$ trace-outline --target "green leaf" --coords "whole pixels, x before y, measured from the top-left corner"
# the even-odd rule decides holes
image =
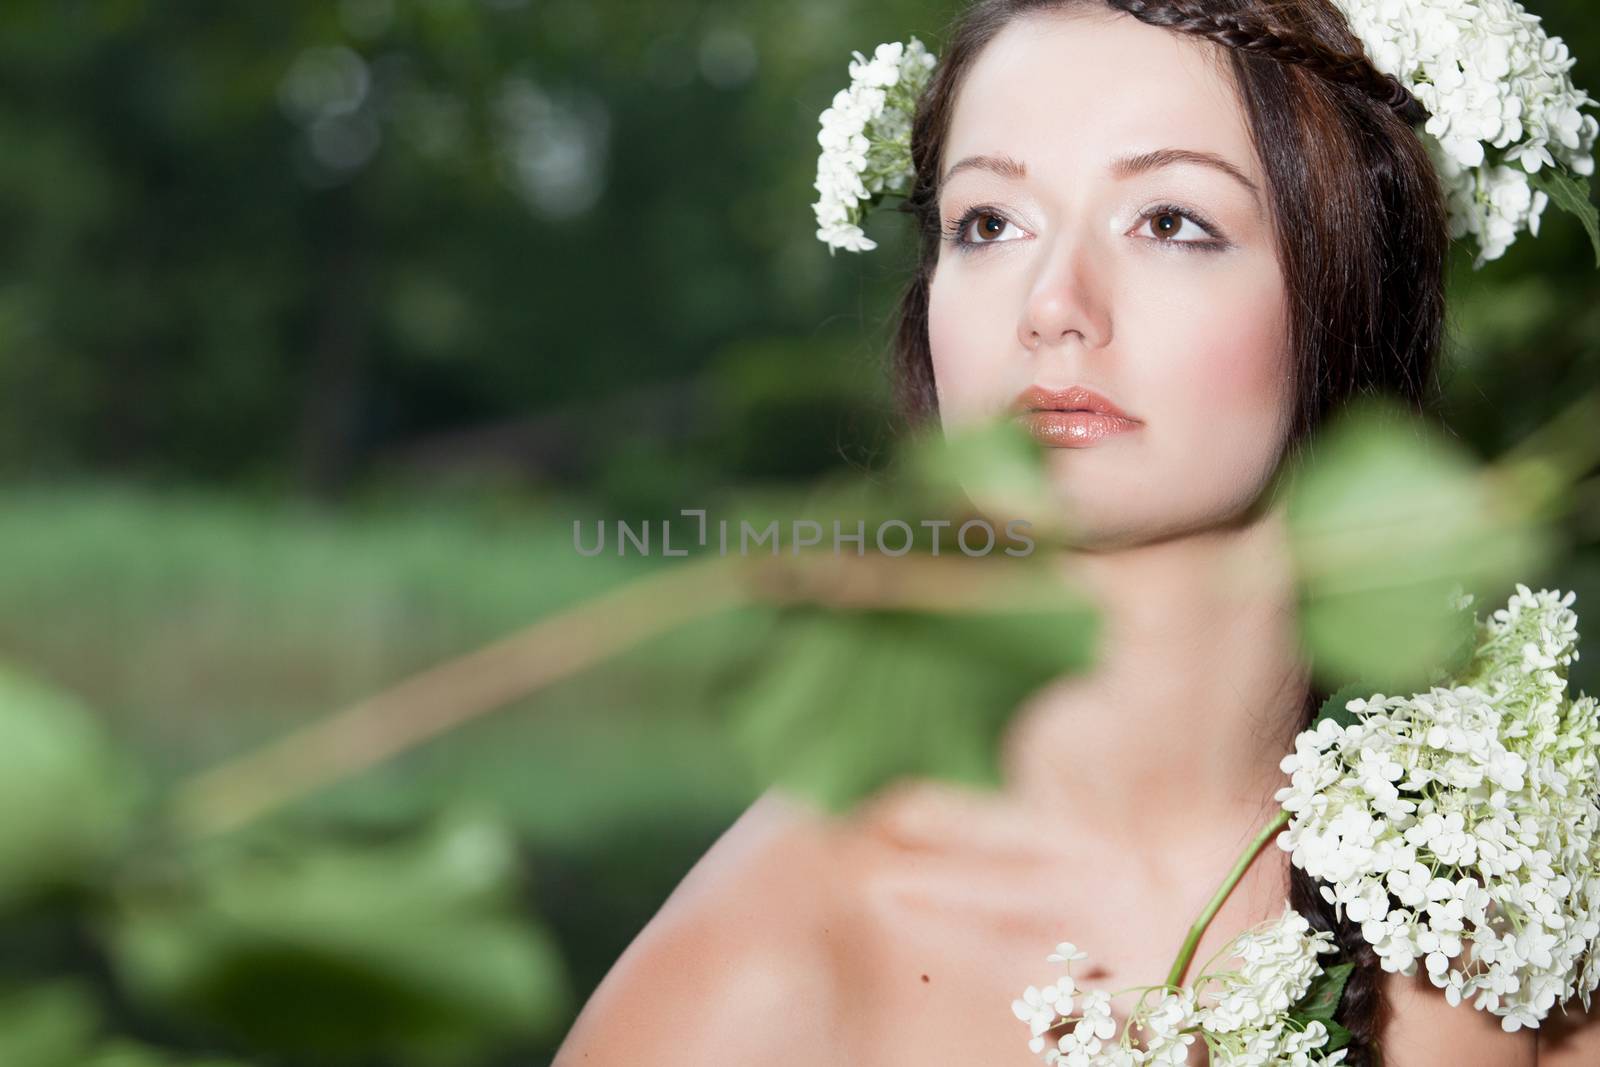
[[[736,741],[761,780],[781,783],[833,811],[843,810],[899,776],[927,776],[985,786],[998,783],[997,741],[1022,699],[1045,682],[1088,664],[1096,631],[1096,614],[1036,566],[1012,560],[1019,577],[1032,574],[1033,598],[1001,598],[964,610],[890,610],[840,611],[810,606],[792,609],[781,616],[766,648],[725,696]]]
[[[243,1067],[236,1061],[228,1061],[212,1058],[197,1059],[177,1058],[152,1048],[126,1041],[118,1040],[97,1049],[85,1059],[73,1067]]]
[[[1357,679],[1379,691],[1398,692],[1425,688],[1457,654],[1464,634],[1456,594],[1502,589],[1539,566],[1549,551],[1549,536],[1523,508],[1523,503],[1481,472],[1479,464],[1456,444],[1433,433],[1425,424],[1391,406],[1367,403],[1334,420],[1290,476],[1288,512],[1292,549],[1299,576],[1302,632],[1320,683],[1332,689]]]
[[[1323,1048],[1325,1052],[1333,1052],[1348,1045],[1352,1036],[1349,1030],[1339,1023],[1331,1020],[1324,1020],[1324,1024],[1329,1032],[1329,1038]]]
[[[93,884],[99,881],[98,868],[118,849],[133,825],[136,772],[87,709],[71,697],[0,664],[0,909],[18,905],[37,893],[69,883]]]
[[[1477,651],[1479,639],[1477,614],[1473,606],[1469,604],[1456,610],[1452,617],[1453,627],[1456,635],[1454,645],[1444,658],[1441,668],[1441,680],[1454,678],[1470,667]]]
[[[1334,1019],[1343,991],[1354,968],[1354,963],[1346,962],[1327,967],[1315,978],[1304,996],[1288,1013],[1290,1018],[1298,1021],[1302,1028],[1314,1021],[1322,1023],[1330,1034],[1324,1050],[1330,1052],[1349,1044],[1350,1032]]]
[[[1358,716],[1345,707],[1349,701],[1374,695],[1378,691],[1362,683],[1352,683],[1343,687],[1328,697],[1322,704],[1311,724],[1312,729],[1323,719],[1331,719],[1339,725],[1346,727],[1353,725],[1358,721]]]
[[[979,422],[909,438],[897,458],[901,469],[928,498],[929,506],[952,513],[973,510],[1002,521],[1023,519],[1046,538],[1064,533],[1070,520],[1051,490],[1044,449],[1018,420],[1010,418],[993,418]]]
[[[1589,178],[1573,174],[1564,168],[1544,167],[1529,176],[1531,185],[1537,190],[1545,192],[1553,205],[1578,217],[1590,239],[1596,255],[1596,267],[1600,269],[1600,211],[1591,200]]]
[[[517,910],[516,859],[512,838],[494,823],[457,818],[393,841],[345,841],[281,831],[218,843],[197,858],[186,885],[130,889],[111,928],[111,943],[118,972],[136,999],[263,1054],[325,1062],[370,1062],[375,1056],[401,1065],[461,1062],[501,1040],[552,1036],[572,1007],[565,969],[551,935]]]
[[[1294,1013],[1306,1019],[1320,1020],[1326,1023],[1334,1018],[1343,990],[1355,966],[1351,961],[1327,966],[1312,982],[1306,993],[1296,1005]]]
[[[57,982],[21,989],[0,991],[0,1062],[9,1067],[79,1067],[100,1023],[99,1014],[89,988],[74,982]]]

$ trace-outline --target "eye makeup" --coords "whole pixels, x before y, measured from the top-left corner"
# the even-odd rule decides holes
[[[1205,239],[1180,240],[1157,237],[1143,238],[1164,245],[1182,246],[1188,251],[1220,252],[1233,246],[1219,227],[1200,211],[1164,201],[1139,213],[1138,222],[1147,225],[1154,220],[1164,217],[1178,218],[1188,221],[1208,235]],[[968,235],[973,223],[985,218],[1000,219],[1007,227],[1016,225],[1002,212],[990,205],[980,204],[970,207],[959,217],[946,221],[942,231],[942,238],[963,254],[970,254],[982,246],[1009,243],[1009,240],[977,241],[969,239]]]

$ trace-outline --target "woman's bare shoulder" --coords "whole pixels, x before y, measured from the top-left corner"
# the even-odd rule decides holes
[[[1389,972],[1383,975],[1383,995],[1386,1005],[1386,1018],[1381,1039],[1385,1067],[1546,1067],[1537,1049],[1537,1031],[1525,1029],[1506,1033],[1496,1015],[1472,1008],[1469,1003],[1451,1006],[1441,990],[1433,986],[1420,967],[1412,977]]]
[[[830,934],[838,872],[837,828],[829,818],[781,792],[770,790],[755,801],[694,866],[609,971],[583,1009],[551,1067],[585,1067],[638,1062],[643,1052],[656,1067],[713,1063],[734,1067],[767,1062],[780,1051],[826,1061],[835,1032],[836,976],[831,965]]]

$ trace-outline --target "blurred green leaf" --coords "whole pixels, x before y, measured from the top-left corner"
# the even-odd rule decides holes
[[[544,929],[516,914],[514,841],[494,823],[455,818],[418,837],[376,844],[307,839],[287,834],[218,846],[197,864],[193,884],[178,889],[148,884],[130,893],[111,931],[116,965],[134,995],[253,1049],[341,1062],[367,1061],[379,1054],[404,1064],[458,1063],[499,1041],[549,1035],[566,1017],[571,1003],[563,963]]]
[[[1309,460],[1291,475],[1288,512],[1295,559],[1300,575],[1302,633],[1322,684],[1334,687],[1354,679],[1388,692],[1427,686],[1461,649],[1463,619],[1455,606],[1455,593],[1502,589],[1540,565],[1549,552],[1548,537],[1530,520],[1512,484],[1487,478],[1471,457],[1392,408],[1367,404],[1336,420],[1317,442]]]
[[[1015,418],[994,418],[952,429],[945,433],[935,431],[913,436],[903,445],[900,460],[903,469],[934,507],[958,512],[973,509],[1000,520],[1024,519],[1043,535],[1061,532],[1060,505],[1052,499],[1042,448]]]
[[[1021,700],[1044,682],[1089,663],[1097,629],[1095,612],[1033,563],[1015,562],[1018,572],[1035,574],[1030,596],[961,609],[836,611],[815,607],[794,608],[779,620],[766,651],[729,698],[736,736],[762,780],[779,782],[832,810],[843,810],[898,776],[931,776],[982,785],[997,784],[996,741]]]
[[[98,1011],[91,994],[85,986],[69,982],[56,982],[23,989],[0,992],[0,1063],[8,1067],[80,1067],[100,1023]]]
[[[71,697],[24,676],[15,669],[0,665],[0,908],[15,906],[34,893],[67,883],[94,880],[93,870],[115,851],[131,822],[136,780],[132,764],[123,758],[89,712]]]
[[[76,1061],[78,1067],[240,1067],[239,1061],[210,1058],[179,1058],[148,1047],[124,1041],[118,1041],[95,1050],[84,1060]]]

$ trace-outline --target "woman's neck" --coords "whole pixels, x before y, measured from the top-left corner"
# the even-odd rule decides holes
[[[1037,691],[1018,711],[1001,743],[1005,790],[1047,825],[1071,826],[1074,839],[1137,843],[1154,877],[1180,876],[1190,864],[1239,848],[1275,811],[1271,794],[1286,780],[1278,765],[1298,732],[1308,674],[1299,650],[1293,582],[1280,511],[1273,510],[1243,527],[1216,530],[1116,552],[1070,554],[1061,560],[1067,574],[1084,588],[1102,615],[1096,663],[1085,673],[1064,676]]]

